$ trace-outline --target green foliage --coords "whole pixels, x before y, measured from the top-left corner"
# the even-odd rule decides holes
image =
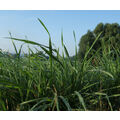
[[[14,43],[13,43],[17,56],[16,60],[8,56],[0,57],[0,111],[5,110],[5,111],[9,110],[34,111],[43,111],[47,110],[52,111],[66,111],[77,110],[81,111],[88,110],[119,110],[120,108],[120,75],[120,58],[119,56],[120,50],[118,47],[114,48],[115,54],[117,55],[115,60],[111,55],[112,49],[110,49],[106,57],[105,51],[107,46],[104,45],[104,41],[102,41],[102,47],[104,55],[102,57],[98,49],[94,55],[92,50],[97,42],[101,37],[102,33],[98,34],[94,41],[91,43],[91,46],[88,46],[83,62],[78,62],[77,57],[77,48],[76,53],[75,59],[71,59],[69,55],[68,51],[63,41],[63,34],[61,34],[61,38],[62,44],[64,50],[62,57],[59,53],[59,50],[53,48],[51,39],[50,34],[45,26],[42,21],[38,19],[49,35],[49,46],[42,45],[38,43],[32,41],[14,38],[10,37],[13,41],[15,40],[29,44],[36,45],[40,47],[46,54],[50,58],[46,58],[42,52],[37,49],[35,50],[38,51],[34,53],[31,48],[27,48],[29,53],[27,56],[21,57]],[[94,36],[90,30],[87,38],[94,37]],[[93,65],[92,59],[97,58]],[[75,32],[73,32],[74,38],[76,42]],[[87,58],[90,53],[91,57]],[[66,59],[64,56],[65,53]]]
[[[83,59],[85,56],[85,54],[89,48],[95,40],[98,35],[102,32],[102,33],[101,37],[97,41],[93,47],[91,52],[88,56],[88,58],[90,58],[92,53],[93,55],[98,49],[101,55],[106,54],[111,51],[112,51],[111,55],[115,58],[117,56],[113,53],[115,52],[114,48],[118,48],[120,51],[119,43],[120,45],[120,25],[116,23],[111,24],[105,23],[107,24],[100,23],[100,25],[99,23],[93,31],[89,31],[84,35],[81,37],[79,45],[79,54],[78,52],[79,59]],[[103,45],[107,47],[104,49],[103,50]]]

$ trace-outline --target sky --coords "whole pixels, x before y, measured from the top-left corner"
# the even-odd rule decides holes
[[[96,10],[92,11],[93,10],[85,10],[87,11],[79,10],[52,10],[24,10],[4,10],[0,10],[0,48],[3,50],[8,51],[13,53],[15,52],[14,48],[10,39],[5,38],[5,37],[9,37],[9,32],[11,32],[12,36],[17,38],[24,39],[27,37],[28,40],[31,40],[37,42],[41,44],[48,45],[49,41],[47,33],[43,27],[39,22],[37,18],[40,18],[43,22],[49,31],[51,35],[52,41],[55,47],[60,49],[60,53],[62,53],[61,36],[61,31],[63,31],[63,37],[64,43],[66,46],[70,55],[71,56],[75,54],[75,43],[73,35],[73,30],[75,31],[76,35],[77,47],[79,48],[78,46],[81,36],[85,34],[89,30],[93,31],[97,24],[101,22],[106,23],[116,23],[120,24],[120,11],[111,10],[107,11],[101,10],[100,11]],[[16,45],[18,49],[22,43],[20,42],[15,42]],[[23,52],[27,52],[27,45],[26,44],[23,48]],[[33,49],[37,46],[29,46]]]

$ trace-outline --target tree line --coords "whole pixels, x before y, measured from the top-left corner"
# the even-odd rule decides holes
[[[99,51],[99,53],[102,54],[103,52],[102,46],[106,46],[104,48],[106,49],[104,50],[105,52],[112,51],[114,54],[114,51],[116,48],[120,50],[120,25],[118,23],[114,23],[110,24],[111,23],[102,24],[104,23],[99,23],[95,28],[93,31],[89,30],[88,30],[86,34],[81,37],[79,44],[78,58],[81,60],[85,57],[85,54],[90,47],[93,43],[98,35],[101,33],[102,33],[98,40],[97,40],[90,53],[88,56],[88,58],[92,56],[90,55],[93,55],[98,49]]]

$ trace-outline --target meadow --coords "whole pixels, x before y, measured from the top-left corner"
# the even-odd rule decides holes
[[[78,59],[77,52],[77,46],[75,43],[75,56],[73,60],[71,58],[64,43],[63,38],[63,33],[61,33],[61,43],[64,50],[60,56],[59,49],[53,48],[51,37],[49,32],[42,21],[38,19],[48,34],[49,38],[49,46],[42,45],[33,41],[23,39],[13,38],[10,33],[9,39],[11,39],[16,53],[16,57],[14,58],[1,52],[0,63],[0,110],[3,111],[119,111],[120,109],[120,52],[120,48],[115,48],[114,53],[112,51],[106,52],[106,46],[102,45],[100,49],[102,49],[102,56],[97,50],[88,60],[87,56],[91,53],[92,48],[96,42],[99,38],[101,34],[98,35],[98,36],[86,53],[84,58],[82,62]],[[27,44],[31,44],[40,47],[48,57],[41,55],[36,54],[31,48],[28,48],[28,55],[21,57],[21,53],[23,44],[21,45],[20,49],[16,48],[14,41],[18,41]],[[73,31],[74,40],[76,41],[75,31]],[[116,58],[112,57],[116,54]]]

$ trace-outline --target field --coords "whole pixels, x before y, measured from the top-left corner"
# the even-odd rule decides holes
[[[63,41],[63,35],[61,32],[61,43],[64,50],[61,56],[59,50],[53,48],[50,34],[49,32],[41,20],[39,18],[39,21],[45,29],[49,36],[49,46],[45,46],[38,43],[32,41],[14,38],[10,37],[9,39],[11,39],[16,52],[16,57],[14,58],[9,55],[2,54],[0,58],[0,111],[15,111],[19,110],[24,111],[67,111],[105,111],[116,111],[120,110],[120,56],[119,58],[120,53],[119,49],[115,47],[115,53],[111,53],[113,51],[105,52],[107,46],[101,46],[101,49],[103,49],[102,56],[98,51],[94,54],[88,60],[87,57],[91,52],[92,48],[100,35],[96,39],[92,45],[88,50],[82,62],[77,58],[77,46],[75,45],[76,54],[73,60],[71,58]],[[36,45],[40,47],[45,53],[49,57],[45,57],[44,55],[39,56],[37,53],[36,55],[29,47],[28,49],[29,55],[22,57],[20,56],[22,47],[18,50],[15,45],[14,41],[16,40],[28,44]],[[74,38],[76,42],[75,32],[73,30]],[[112,55],[116,55],[115,59]]]

